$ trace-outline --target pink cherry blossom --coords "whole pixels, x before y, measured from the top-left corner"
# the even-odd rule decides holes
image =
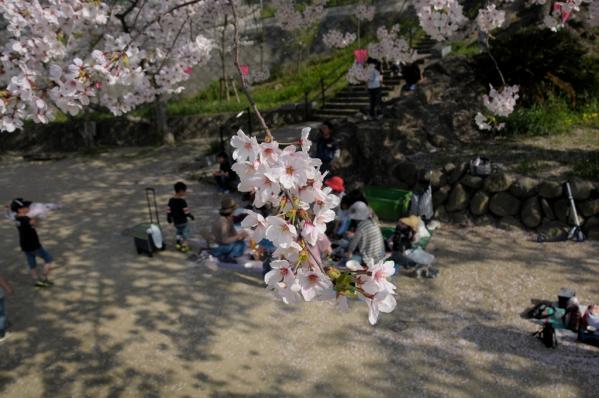
[[[394,263],[393,261],[381,262],[375,264],[372,260],[367,260],[368,272],[370,274],[368,278],[363,279],[362,289],[367,293],[373,295],[380,291],[385,291],[394,294],[396,287],[386,279],[390,278],[395,272]]]
[[[331,293],[333,285],[326,275],[315,271],[308,271],[306,272],[301,272],[298,279],[300,291],[305,301],[311,301],[319,295]]]

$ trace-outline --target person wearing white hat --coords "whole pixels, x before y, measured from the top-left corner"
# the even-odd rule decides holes
[[[349,217],[359,222],[352,240],[349,245],[347,254],[347,258],[358,257],[362,259],[371,258],[376,262],[382,260],[385,254],[384,238],[378,224],[376,223],[371,214],[371,209],[363,201],[357,201],[349,209]]]

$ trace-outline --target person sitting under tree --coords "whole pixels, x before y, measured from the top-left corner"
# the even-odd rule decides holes
[[[237,204],[232,197],[226,196],[221,200],[221,207],[219,210],[219,214],[212,227],[212,231],[214,239],[218,246],[211,250],[211,254],[216,257],[221,261],[226,262],[234,262],[237,258],[242,256],[246,248],[246,243],[244,239],[247,237],[247,233],[244,231],[237,232],[233,220],[233,211],[237,208]]]
[[[349,210],[349,217],[354,220],[359,221],[347,251],[347,256],[349,259],[353,258],[359,260],[371,259],[377,262],[383,259],[385,255],[385,246],[383,236],[379,226],[373,219],[371,209],[364,202],[358,201],[351,206]],[[359,251],[355,254],[356,249]]]
[[[402,75],[406,81],[403,91],[413,92],[416,88],[417,83],[423,80],[423,74],[419,66],[415,61],[411,63],[405,63],[401,65]]]
[[[587,309],[587,310],[582,318],[582,320],[578,335],[578,340],[581,342],[599,347],[599,305],[594,304],[590,304]]]
[[[325,121],[320,127],[320,134],[315,145],[316,149],[316,153],[315,154],[316,158],[320,159],[322,163],[320,168],[321,172],[330,171],[333,160],[339,156],[339,147],[337,142],[334,137],[333,128],[332,124],[328,121]]]
[[[233,181],[234,176],[229,159],[229,157],[226,152],[222,152],[217,155],[217,161],[219,164],[219,170],[213,174],[220,191],[226,194],[229,193],[231,185]]]

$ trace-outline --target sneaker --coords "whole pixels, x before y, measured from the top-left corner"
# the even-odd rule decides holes
[[[34,287],[39,288],[45,288],[51,286],[45,281],[41,280],[37,280],[34,285]]]
[[[42,281],[47,284],[49,286],[54,286],[54,282],[50,281],[49,279],[46,279]]]
[[[7,331],[2,332],[4,333],[0,333],[0,343],[4,342],[4,341],[10,337],[11,333]]]
[[[185,245],[183,247],[182,245],[180,251],[183,253],[188,253],[192,250],[191,249],[189,246]]]

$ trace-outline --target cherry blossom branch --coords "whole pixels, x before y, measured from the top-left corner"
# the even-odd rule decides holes
[[[162,62],[159,66],[155,73],[155,74],[159,74],[162,69],[165,65],[169,59],[169,57],[175,47],[178,40],[186,24],[190,19],[191,18],[187,17],[186,22],[182,23],[172,43],[172,46],[168,49],[166,54]]]
[[[231,8],[233,19],[232,23],[234,28],[234,40],[235,56],[234,63],[239,75],[241,87],[252,108],[265,132],[267,142],[272,141],[273,137],[250,92],[243,75],[239,59],[240,57],[240,38],[238,24],[238,20],[234,0],[228,0]],[[247,116],[251,118],[251,115]]]
[[[163,13],[158,15],[153,19],[148,22],[139,29],[137,33],[127,44],[122,51],[125,52],[131,45],[133,43],[151,26],[158,22],[165,16],[171,14],[180,9],[185,7],[199,3],[204,0],[192,0],[185,2],[172,7]]]
[[[131,0],[130,6],[121,13],[114,16],[118,19],[119,19],[122,25],[123,29],[125,33],[130,33],[130,27],[127,25],[126,18],[135,8],[139,2],[139,0]]]
[[[498,73],[504,86],[506,85],[506,82],[503,75],[495,58],[492,54],[489,48],[488,48],[487,52],[490,58],[491,58]],[[488,44],[487,45],[488,47]]]

